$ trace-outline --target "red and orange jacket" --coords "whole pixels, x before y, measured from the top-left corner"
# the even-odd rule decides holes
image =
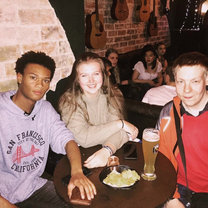
[[[179,150],[178,145],[175,150],[174,152],[175,145],[176,147],[177,137],[175,123],[173,108],[173,103],[174,101],[179,118],[181,118],[180,111],[180,105],[181,99],[180,101],[179,97],[175,97],[172,102],[168,103],[162,110],[160,114],[160,117],[157,124],[157,127],[160,131],[160,144],[159,151],[165,155],[172,163],[177,173],[178,167],[177,160],[176,160],[178,153],[179,155]],[[178,198],[179,196],[179,192],[178,194],[177,189],[173,197]]]
[[[186,179],[187,178],[189,184],[189,188],[194,191],[200,193],[208,193],[208,163],[207,159],[208,153],[208,136],[207,132],[208,110],[208,102],[203,110],[199,112],[198,116],[193,116],[187,112],[183,108],[181,109],[181,101],[179,97],[175,97],[172,102],[168,103],[162,110],[160,116],[157,126],[160,130],[160,146],[159,151],[165,155],[172,163],[177,173],[177,183],[187,186]],[[176,110],[181,121],[180,121],[182,132],[182,137],[185,153],[186,151],[186,165],[187,173],[185,173],[179,150],[177,143],[177,136],[175,124],[174,112],[173,107],[173,103],[175,104]],[[179,195],[176,190],[174,197],[177,198]],[[181,110],[184,111],[184,115],[181,115]]]

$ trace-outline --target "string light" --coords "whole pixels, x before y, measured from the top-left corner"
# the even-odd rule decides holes
[[[180,32],[180,34],[183,30],[194,31],[199,31],[202,22],[202,18],[200,14],[199,8],[200,2],[200,0],[188,0],[186,7],[186,10],[184,19],[182,24],[179,30]]]

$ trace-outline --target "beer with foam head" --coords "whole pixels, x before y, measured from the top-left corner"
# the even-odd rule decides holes
[[[145,180],[154,180],[156,179],[155,168],[155,162],[159,146],[159,131],[155,129],[151,128],[147,128],[149,129],[144,129],[143,133],[142,146],[144,158],[144,170],[142,176]]]

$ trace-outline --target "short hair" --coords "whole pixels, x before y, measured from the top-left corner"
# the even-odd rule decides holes
[[[173,72],[176,77],[176,72],[178,68],[179,67],[188,66],[192,66],[199,65],[205,68],[205,72],[207,73],[208,69],[208,57],[205,55],[199,52],[193,51],[195,52],[189,52],[182,54],[177,58],[176,59],[173,63]]]
[[[119,54],[117,50],[113,48],[110,48],[106,51],[105,56],[107,59],[108,57],[111,53],[116,53],[118,56]]]
[[[51,75],[50,79],[52,79],[55,71],[56,65],[54,60],[43,52],[38,52],[30,51],[25,53],[21,56],[21,57],[17,59],[15,69],[16,73],[24,74],[24,69],[26,68],[27,64],[37,64],[41,65],[46,68],[50,70],[51,71]]]

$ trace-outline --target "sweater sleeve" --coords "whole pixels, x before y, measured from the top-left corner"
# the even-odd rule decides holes
[[[83,116],[83,114],[80,109],[77,109],[77,111],[73,113],[67,125],[67,126],[73,133],[75,137],[75,141],[83,147],[87,148],[88,147],[94,146],[100,144],[105,144],[107,141],[116,147],[117,150],[120,146],[122,142],[120,141],[124,140],[127,141],[127,136],[125,132],[123,130],[119,129],[115,121],[109,121],[105,123],[94,125],[88,123]],[[116,135],[115,137],[112,135]]]
[[[125,144],[129,139],[125,131],[124,131],[121,130],[117,132],[111,136],[107,138],[106,142],[103,144],[106,145],[110,144],[114,146],[116,150],[117,150],[123,146],[123,144]]]

